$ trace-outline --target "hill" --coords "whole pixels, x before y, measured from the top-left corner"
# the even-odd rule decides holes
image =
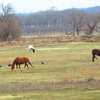
[[[85,8],[81,9],[89,13],[93,13],[100,12],[100,6],[97,6],[93,7]]]
[[[83,10],[87,12],[88,13],[93,13],[100,12],[100,6],[96,6],[94,7],[82,8],[73,8],[79,10]],[[18,16],[23,18],[28,15],[31,14],[35,13],[33,12],[29,13],[19,13],[17,14]],[[62,12],[65,11],[65,12],[69,10],[70,11],[73,9],[71,8],[69,9],[63,9]],[[35,12],[37,13],[41,13],[41,11],[39,12]],[[42,12],[44,12],[43,10]]]

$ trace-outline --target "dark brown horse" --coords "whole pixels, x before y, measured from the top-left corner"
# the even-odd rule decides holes
[[[95,55],[100,56],[100,50],[98,49],[93,49],[92,52],[92,56],[93,54],[92,58],[92,62],[94,62],[94,58],[96,58],[97,59]]]
[[[14,68],[15,64],[17,69],[18,69],[18,65],[19,65],[19,69],[21,69],[20,66],[20,64],[25,64],[24,67],[25,69],[26,65],[29,70],[29,68],[27,62],[33,67],[32,65],[27,57],[17,57],[13,62],[12,67],[11,65],[11,69],[12,71],[15,67]]]

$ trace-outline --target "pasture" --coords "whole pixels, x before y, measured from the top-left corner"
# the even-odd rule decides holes
[[[72,43],[52,44],[51,45],[41,46],[35,47],[36,52],[32,53],[28,51],[28,45],[24,47],[21,48],[17,47],[8,47],[4,46],[0,48],[0,65],[3,67],[0,67],[0,100],[100,100],[100,57],[96,57],[99,59],[94,61],[96,62],[92,62],[92,55],[91,53],[92,49],[100,49],[100,43],[98,42],[90,42],[92,43],[86,42],[74,42]],[[17,57],[24,57],[22,56],[28,57],[33,66],[35,66],[33,69],[29,64],[29,70],[26,69],[28,68],[24,68],[24,65],[20,65],[23,71],[18,70],[15,68],[12,72],[10,67],[8,67],[8,64],[13,62],[13,60]],[[40,63],[44,61],[44,64]]]

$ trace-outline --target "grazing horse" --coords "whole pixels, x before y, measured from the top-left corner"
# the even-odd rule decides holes
[[[33,46],[34,45],[29,45],[28,49],[29,47],[29,51],[34,52],[35,54],[35,50]]]
[[[95,55],[100,56],[100,50],[98,49],[93,49],[92,52],[93,57],[92,58],[92,62],[94,62],[94,58],[96,58],[97,59]]]
[[[15,67],[14,67],[16,63],[16,68],[18,69],[18,65],[19,65],[19,69],[21,69],[20,66],[20,64],[25,64],[24,67],[25,69],[26,65],[29,70],[29,68],[27,62],[33,67],[28,58],[26,57],[17,57],[13,62],[12,67],[11,65],[11,69],[12,71]]]

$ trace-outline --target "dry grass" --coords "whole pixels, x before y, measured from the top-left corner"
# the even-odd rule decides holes
[[[11,99],[16,98],[25,98],[31,100],[32,98],[36,98],[38,100],[42,100],[46,99],[51,100],[59,100],[59,98],[63,100],[65,99],[72,100],[81,100],[81,96],[84,99],[92,98],[96,98],[99,96],[100,90],[99,92],[100,80],[100,70],[99,64],[100,66],[100,60],[95,60],[95,63],[91,62],[91,50],[95,48],[99,48],[99,43],[89,43],[79,42],[75,42],[73,43],[68,43],[66,44],[64,43],[40,46],[35,47],[36,49],[36,53],[30,53],[27,48],[27,45],[22,46],[17,44],[18,46],[15,45],[14,47],[12,46],[9,47],[5,45],[0,48],[0,57],[1,55],[0,61],[2,66],[0,69],[0,77],[1,81],[0,84],[0,88],[1,98],[2,98],[6,99],[7,97]],[[7,66],[8,63],[12,63],[12,61],[18,56],[27,56],[35,67],[36,68],[30,68],[29,70],[25,69],[21,66],[23,70],[23,71],[18,70],[18,72],[15,68],[13,72],[10,71],[10,67]],[[93,97],[89,96],[93,93],[89,91],[94,91],[94,95]],[[43,61],[44,65],[41,64],[41,61]],[[72,95],[72,97],[71,97],[67,95]],[[50,92],[52,96],[49,95]],[[77,93],[77,97],[75,96]],[[35,95],[37,96],[39,97],[35,97]],[[39,96],[42,95],[42,97]],[[22,92],[24,91],[25,93]]]
[[[39,46],[45,46],[54,44],[58,44],[59,42],[59,44],[73,42],[100,42],[100,38],[99,34],[96,34],[96,33],[92,35],[82,35],[73,37],[73,36],[65,34],[66,33],[56,33],[52,34],[46,35],[41,35],[27,36],[22,36],[19,40],[15,41],[16,40],[9,42],[0,42],[0,47],[8,46],[17,47],[21,47],[19,48],[24,47],[30,44],[34,44],[34,46],[39,47],[37,46],[41,47]]]

